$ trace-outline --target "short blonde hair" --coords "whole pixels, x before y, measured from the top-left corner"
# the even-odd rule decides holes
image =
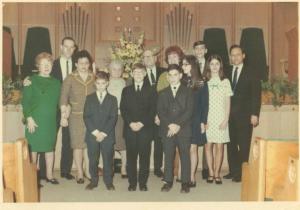
[[[53,63],[53,59],[52,55],[46,52],[43,52],[39,54],[35,57],[35,65],[38,67],[40,63],[40,62],[43,58],[44,59],[50,60],[48,61],[52,64]]]
[[[112,68],[116,66],[117,67],[119,67],[123,72],[124,70],[124,66],[122,61],[120,60],[112,60],[110,64],[109,65],[109,70],[110,72]]]

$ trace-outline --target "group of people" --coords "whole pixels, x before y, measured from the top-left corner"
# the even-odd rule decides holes
[[[113,60],[109,65],[109,73],[102,71],[91,72],[93,62],[89,53],[85,49],[74,53],[75,41],[70,37],[65,37],[61,43],[61,56],[53,62],[51,55],[47,53],[41,53],[36,58],[38,74],[25,78],[22,103],[26,124],[26,137],[29,143],[33,162],[37,162],[38,153],[45,153],[46,171],[45,180],[53,184],[59,184],[53,175],[54,152],[58,128],[62,126],[61,177],[69,180],[74,179],[71,170],[73,158],[77,169],[76,182],[83,185],[85,175],[90,181],[85,189],[91,190],[97,187],[99,180],[98,169],[100,152],[103,160],[103,180],[108,190],[114,190],[113,177],[113,167],[114,151],[120,151],[122,162],[121,172],[122,178],[128,178],[129,186],[127,191],[135,191],[138,184],[140,191],[146,191],[150,168],[151,144],[154,140],[154,174],[164,181],[161,191],[168,192],[173,187],[175,154],[179,154],[179,168],[177,180],[181,182],[181,193],[188,193],[191,187],[196,187],[196,174],[198,162],[198,146],[204,146],[202,169],[202,177],[209,183],[222,184],[221,171],[224,153],[224,144],[227,144],[229,174],[222,177],[240,183],[242,173],[241,169],[242,163],[248,161],[252,131],[253,127],[258,125],[261,100],[261,87],[259,79],[255,77],[252,69],[244,64],[245,53],[239,45],[233,45],[230,49],[231,67],[226,69],[219,54],[206,57],[208,50],[203,41],[198,41],[193,44],[194,55],[185,55],[178,46],[169,46],[165,52],[165,60],[168,66],[164,68],[157,66],[157,53],[149,49],[144,50],[142,62],[133,64],[131,74],[132,82],[127,82],[122,78],[123,64],[118,60]]]

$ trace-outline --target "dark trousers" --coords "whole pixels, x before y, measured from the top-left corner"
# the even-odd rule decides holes
[[[60,166],[61,174],[66,174],[70,173],[72,167],[73,161],[73,151],[70,145],[70,136],[69,127],[62,127],[62,140],[61,157]]]
[[[42,152],[37,154],[39,154],[39,166],[38,177],[39,179],[43,179],[47,178],[46,173],[46,167],[45,154],[46,153]]]
[[[103,180],[106,185],[112,184],[113,180],[112,177],[112,173],[114,149],[114,142],[106,139],[101,142],[100,143],[93,139],[89,139],[85,142],[87,143],[87,147],[89,162],[89,170],[91,177],[91,182],[96,185],[98,185],[99,178],[98,173],[98,166],[100,153],[101,153],[103,162]]]
[[[203,145],[202,161],[202,170],[208,170],[208,166],[205,153],[205,149]]]
[[[138,181],[139,182],[139,186],[143,186],[147,184],[147,182],[149,175],[150,162],[151,144],[151,140],[146,140],[142,135],[136,134],[136,137],[131,139],[125,139],[126,141],[126,147],[127,153],[126,151],[127,159],[127,172],[129,184],[132,186],[136,186]],[[137,177],[137,160],[139,156],[139,167],[138,180]]]
[[[163,148],[165,156],[164,167],[164,181],[171,183],[173,183],[174,176],[173,172],[174,162],[176,150],[176,146],[178,147],[181,164],[181,177],[182,183],[186,183],[190,182],[191,171],[190,152],[190,147],[191,143],[189,139],[185,139],[175,136],[176,137],[168,138],[164,138],[163,141]]]
[[[158,126],[155,125],[154,130],[155,135],[154,138],[154,166],[154,170],[161,170],[163,158],[163,147],[162,140],[158,135]]]
[[[244,162],[248,162],[250,147],[253,127],[250,122],[250,117],[245,118],[237,117],[230,117],[229,124],[230,143],[228,143],[227,148],[227,152],[229,168],[229,172],[234,176],[240,177],[241,175],[242,163]]]

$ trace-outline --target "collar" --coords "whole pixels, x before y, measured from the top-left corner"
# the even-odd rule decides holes
[[[173,92],[174,89],[175,90],[177,91],[179,89],[180,83],[176,84],[178,85],[170,85]]]
[[[138,85],[139,85],[140,89],[141,90],[143,86],[143,81],[139,83],[134,83],[135,87],[136,90]]]
[[[237,69],[235,68],[238,67],[238,71],[242,71],[241,70],[243,67],[243,63],[242,63],[238,65],[233,65],[233,70]]]
[[[198,59],[198,63],[205,63],[205,58],[200,58],[202,59]]]
[[[103,100],[107,93],[106,89],[105,91],[102,91],[102,100]],[[100,98],[100,92],[97,90],[96,93],[99,100]]]
[[[67,59],[65,57],[61,56],[60,58],[60,62],[61,61],[65,62],[68,61],[72,63],[72,59],[71,58]]]

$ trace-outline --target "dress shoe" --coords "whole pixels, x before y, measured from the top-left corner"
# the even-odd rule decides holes
[[[161,169],[156,169],[158,170],[154,170],[154,175],[155,175],[160,178],[161,177],[163,176],[163,171],[162,173]]]
[[[166,183],[166,185],[165,183],[161,189],[162,192],[169,192],[172,187],[172,184],[170,183]]]
[[[231,173],[226,174],[228,175],[223,176],[224,179],[232,179],[233,177]]]
[[[236,176],[232,178],[232,181],[235,182],[241,182],[241,176]]]
[[[209,184],[213,183],[214,179],[214,177],[212,176],[208,176],[207,181],[206,179],[207,183],[211,183]]]
[[[202,179],[207,179],[209,174],[209,173],[208,169],[203,169],[202,172]]]
[[[97,187],[97,184],[90,182],[92,183],[90,183],[84,188],[87,190],[91,190]]]
[[[128,191],[136,191],[136,186],[130,185],[129,184]]]
[[[181,183],[181,179],[180,178],[176,178],[176,182],[177,182]]]
[[[115,189],[114,185],[113,184],[110,184],[106,185],[107,190],[112,191],[116,190]]]
[[[218,184],[222,184],[222,179],[219,177],[215,177],[215,183]]]
[[[128,175],[126,174],[122,174],[121,177],[123,179],[127,179],[128,177]]]
[[[189,184],[187,183],[182,183],[182,187],[181,188],[180,193],[189,193],[190,191]]]
[[[48,183],[49,181],[51,184],[55,184],[55,185],[60,183],[54,178],[50,179],[46,178],[46,182]]]
[[[68,179],[66,180],[70,180],[74,179],[74,176],[69,173],[61,173],[61,177],[64,178]]]
[[[142,185],[141,187],[140,185],[140,191],[148,191],[148,189],[146,185]]]
[[[189,187],[191,188],[192,187],[196,187],[196,182],[189,182]]]
[[[84,183],[84,179],[82,178],[78,178],[80,179],[76,180],[77,184],[83,184]]]

